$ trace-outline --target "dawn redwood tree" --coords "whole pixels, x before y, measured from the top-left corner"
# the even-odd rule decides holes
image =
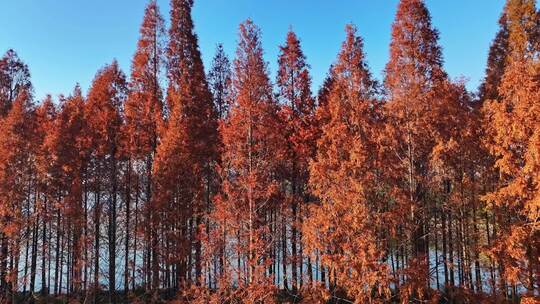
[[[83,265],[89,262],[87,258],[86,247],[87,222],[85,216],[85,202],[83,198],[85,172],[88,148],[84,144],[84,134],[86,126],[84,119],[84,99],[80,89],[77,85],[72,94],[66,98],[61,98],[61,102],[54,119],[50,122],[43,141],[41,161],[42,180],[45,188],[44,205],[40,211],[51,222],[54,215],[68,219],[72,228],[66,232],[71,240],[70,251],[71,256],[70,275],[72,290],[74,297],[81,297],[86,287],[83,283],[83,275],[86,281],[86,272],[83,272]],[[43,235],[42,244],[45,250],[46,235],[53,231],[46,231],[47,227],[46,222],[44,222],[42,234]],[[48,290],[43,272],[41,282],[43,290]],[[42,252],[43,257],[42,267],[45,268],[45,251]],[[60,212],[54,212],[54,205]],[[48,242],[46,246],[53,246]],[[57,195],[62,192],[61,198]],[[57,234],[61,234],[58,229]]]
[[[125,126],[127,149],[134,159],[140,159],[145,160],[153,151],[157,144],[157,129],[162,116],[162,94],[160,84],[160,74],[163,70],[164,58],[164,44],[165,34],[164,21],[160,13],[156,1],[151,1],[146,8],[136,52],[132,60],[131,75],[129,86],[129,95],[125,105]]]
[[[1,204],[0,215],[0,301],[9,303],[18,289],[18,261],[20,253],[21,231],[25,224],[23,210],[24,206],[30,205],[29,194],[31,181],[35,165],[32,161],[33,128],[35,120],[34,111],[30,94],[24,89],[18,93],[7,116],[0,120],[0,129],[2,136],[0,136],[0,200]],[[29,212],[27,207],[24,213]]]
[[[496,240],[491,244],[490,254],[499,261],[502,293],[507,294],[507,283],[512,284],[515,293],[516,286],[526,288],[528,295],[536,294],[540,285],[540,264],[538,260],[540,243],[538,191],[540,166],[538,160],[540,124],[540,109],[538,103],[540,99],[540,51],[538,27],[538,13],[533,0],[508,0],[504,12],[508,36],[508,52],[505,60],[504,71],[498,87],[498,97],[485,103],[486,127],[486,142],[491,155],[495,157],[495,166],[499,173],[499,182],[494,190],[484,196],[495,214],[498,231]]]
[[[30,73],[28,67],[18,56],[14,50],[10,49],[0,59],[0,117],[7,115],[16,97],[24,90],[31,95],[32,91],[32,85],[30,79]]]
[[[347,295],[358,303],[363,303],[379,297],[386,298],[389,294],[389,276],[388,267],[384,262],[385,251],[381,244],[378,233],[382,226],[382,200],[377,193],[380,189],[377,169],[380,165],[377,150],[377,131],[380,125],[380,103],[377,98],[377,85],[369,71],[363,49],[363,41],[356,33],[356,28],[349,24],[346,28],[347,35],[333,68],[333,84],[328,96],[329,122],[322,127],[322,135],[317,144],[317,156],[311,165],[310,183],[320,201],[310,209],[309,221],[304,224],[308,248],[320,251],[321,264],[329,268],[332,277],[330,284],[345,289]]]
[[[83,285],[83,265],[89,262],[84,257],[87,239],[83,235],[83,231],[87,231],[87,220],[85,216],[85,208],[86,201],[83,202],[83,184],[85,171],[87,164],[87,150],[83,143],[86,124],[84,120],[84,99],[78,85],[62,106],[61,111],[57,117],[56,122],[56,129],[61,130],[56,151],[62,161],[63,165],[64,182],[66,185],[67,194],[66,199],[67,210],[73,229],[71,232],[72,236],[72,268],[73,291],[77,297],[87,286]],[[86,274],[84,278],[86,281]]]
[[[500,102],[501,98],[499,88],[507,63],[507,58],[509,50],[509,46],[508,39],[509,33],[506,14],[504,10],[498,22],[500,28],[491,44],[488,55],[484,79],[479,88],[478,93],[478,101],[474,107],[474,111],[478,117],[480,126],[479,127],[480,134],[478,140],[481,144],[478,147],[481,151],[479,166],[479,170],[481,178],[479,182],[483,185],[482,195],[490,191],[496,187],[499,179],[498,171],[495,165],[496,157],[489,152],[489,138],[488,131],[491,117],[489,103]],[[485,235],[486,243],[483,245],[488,248],[492,247],[492,242],[497,230],[495,223],[496,217],[494,210],[487,209],[487,201],[481,200],[485,207],[484,217]],[[503,288],[506,284],[503,278],[499,276],[498,283],[496,277],[499,259],[493,255],[489,256],[488,267],[491,291],[492,295],[497,295]],[[500,288],[496,288],[498,284]]]
[[[230,106],[231,84],[231,80],[232,74],[230,61],[224,51],[222,44],[218,44],[212,63],[210,70],[208,73],[207,77],[210,89],[212,93],[215,106],[219,119],[224,119],[228,114]]]
[[[219,213],[215,209],[216,205],[214,202],[207,210],[208,215],[204,224],[205,229],[204,234],[205,247],[203,254],[203,258],[205,265],[207,286],[217,288],[218,284],[223,281],[226,274],[225,248],[226,232],[225,225],[215,225],[214,221],[220,221],[214,216]],[[217,117],[218,127],[227,119],[232,101],[232,73],[230,61],[224,50],[223,46],[220,42],[217,46],[210,68],[207,74],[208,85],[212,95]],[[220,173],[220,158],[218,157],[216,161],[216,165],[208,184],[207,185],[212,191],[214,198],[221,186]],[[219,137],[217,149],[220,153],[222,148],[221,141],[221,135],[218,133]],[[226,217],[221,212],[221,220]]]
[[[35,198],[34,217],[35,225],[30,240],[31,256],[28,260],[25,253],[25,264],[30,264],[30,292],[34,292],[38,247],[42,256],[41,263],[42,270],[40,283],[42,294],[46,294],[50,291],[55,294],[60,293],[65,282],[67,296],[77,287],[76,293],[80,296],[81,286],[73,283],[75,279],[80,284],[79,267],[64,258],[71,255],[82,266],[81,252],[82,237],[76,235],[77,231],[82,231],[84,224],[79,216],[82,212],[75,212],[77,204],[82,202],[82,192],[72,193],[71,189],[80,189],[81,180],[75,180],[80,171],[72,172],[78,169],[70,167],[70,162],[77,162],[81,159],[84,150],[76,148],[72,149],[75,139],[61,137],[62,132],[66,130],[68,126],[67,122],[59,123],[61,108],[57,109],[49,95],[36,109],[36,129],[34,141],[36,148],[37,183],[35,187]],[[48,267],[49,277],[54,277],[53,282],[47,281],[45,271]],[[68,270],[65,279],[61,273],[65,264]],[[65,102],[65,98],[60,96],[61,106]],[[71,223],[74,229],[66,229]],[[41,232],[38,237],[39,227],[41,221]],[[40,239],[42,244],[37,247]],[[49,264],[53,259],[54,265]],[[76,246],[74,241],[79,242]]]
[[[284,125],[283,133],[286,144],[285,149],[283,175],[286,191],[285,195],[284,208],[291,208],[291,217],[289,226],[286,221],[287,213],[282,214],[283,235],[282,248],[283,255],[282,260],[284,286],[287,288],[287,269],[290,263],[291,269],[291,288],[296,291],[299,281],[302,283],[303,257],[300,253],[301,249],[301,224],[303,220],[302,210],[305,208],[304,203],[308,201],[309,195],[307,190],[308,172],[308,161],[314,156],[315,148],[315,103],[310,89],[311,83],[308,64],[301,48],[300,42],[293,31],[289,31],[284,45],[280,47],[277,76],[278,100],[281,104],[280,117]],[[291,256],[287,260],[287,253],[290,242]],[[290,226],[291,233],[289,238],[286,227]]]
[[[222,162],[223,170],[222,175],[223,185],[216,211],[228,212],[231,217],[224,222],[235,231],[230,232],[233,255],[228,258],[236,263],[237,284],[247,293],[242,297],[256,301],[260,301],[271,294],[268,289],[272,287],[265,277],[265,271],[272,263],[269,253],[274,238],[270,233],[269,217],[279,194],[276,173],[282,140],[277,130],[281,129],[278,119],[278,107],[272,96],[272,89],[268,75],[267,64],[263,58],[260,29],[249,19],[240,25],[239,40],[234,63],[234,71],[232,81],[232,89],[234,98],[229,115],[221,127],[223,142]]]
[[[386,154],[391,157],[388,161],[396,166],[386,172],[392,175],[396,202],[400,205],[396,210],[400,210],[396,216],[400,217],[399,229],[403,230],[398,237],[402,243],[397,245],[407,250],[408,260],[403,262],[406,284],[402,289],[405,294],[422,296],[429,287],[429,219],[430,201],[428,196],[429,170],[429,157],[435,143],[433,133],[438,119],[431,112],[443,100],[444,91],[440,88],[446,84],[447,78],[442,66],[443,62],[441,49],[438,43],[439,32],[432,27],[430,14],[423,0],[401,0],[392,28],[392,37],[390,47],[390,59],[386,66],[384,83],[387,94],[386,112],[388,117],[388,140],[384,145],[391,151]]]
[[[451,81],[443,69],[442,51],[424,0],[400,0],[393,28],[383,88],[371,76],[356,28],[350,24],[340,52],[314,100],[311,90],[310,69],[297,37],[291,29],[280,48],[274,88],[263,55],[260,30],[250,19],[241,24],[235,61],[230,63],[220,43],[206,75],[191,14],[194,0],[171,0],[169,42],[156,0],[148,0],[128,84],[116,61],[99,70],[85,98],[77,85],[72,94],[54,101],[50,94],[34,107],[28,66],[10,49],[0,59],[0,303],[63,301],[119,302],[118,287],[123,284],[122,299],[133,302],[214,303],[441,302],[538,302],[540,277],[540,14],[535,0],[507,0],[487,61],[486,76],[476,95],[467,91],[465,80]]]
[[[100,264],[101,217],[105,200],[108,220],[107,231],[108,257],[108,273],[109,301],[114,303],[116,299],[116,278],[117,210],[119,186],[120,166],[119,154],[121,142],[121,130],[123,121],[122,112],[127,93],[127,86],[125,76],[119,67],[117,62],[113,61],[112,63],[99,70],[88,93],[85,111],[85,118],[89,134],[89,146],[92,147],[91,156],[92,175],[91,179],[94,196],[94,274],[94,292],[99,292]]]
[[[145,248],[149,248],[150,236],[149,225],[140,228],[140,222],[147,224],[151,223],[151,218],[154,213],[150,205],[152,200],[153,165],[158,142],[158,129],[163,121],[163,95],[161,85],[161,76],[164,68],[165,42],[165,26],[156,1],[152,0],[146,7],[136,51],[132,61],[131,74],[129,85],[129,94],[125,104],[125,116],[123,153],[127,159],[125,179],[124,184],[126,189],[125,200],[125,229],[124,290],[128,292],[130,279],[134,290],[136,282],[138,239],[142,239],[145,243]],[[132,239],[133,247],[133,253],[130,252],[130,239]],[[144,231],[143,236],[139,238],[139,230]],[[134,192],[134,202],[132,202],[132,192]],[[142,198],[144,205],[139,205]],[[129,264],[133,265],[130,273]],[[142,166],[143,170],[136,170]],[[142,209],[147,212],[141,213]]]
[[[36,171],[36,201],[34,213],[35,220],[32,239],[32,244],[29,244],[30,236],[27,236],[27,248],[25,254],[25,270],[28,263],[26,252],[32,247],[30,283],[30,292],[34,294],[38,250],[37,246],[39,238],[41,240],[41,249],[47,246],[46,240],[47,226],[51,223],[52,208],[53,204],[57,203],[56,196],[68,187],[60,182],[60,175],[61,169],[56,165],[58,160],[63,160],[62,156],[54,154],[54,149],[50,143],[49,136],[54,133],[57,110],[50,95],[48,95],[38,107],[36,110],[36,130],[32,141],[34,146]],[[47,284],[43,277],[45,269],[44,264],[44,248],[39,252],[42,256],[42,262],[41,291],[44,295],[47,291]],[[42,231],[38,238],[39,227]]]
[[[174,287],[178,289],[194,282],[201,284],[202,272],[200,230],[203,219],[211,202],[211,191],[208,187],[217,155],[217,119],[211,94],[208,87],[191,15],[193,0],[171,0],[171,26],[169,30],[169,43],[167,51],[169,87],[167,93],[167,119],[161,134],[154,167],[156,187],[155,209],[164,212],[165,218],[155,218],[152,222],[153,245],[152,280],[154,289],[158,287],[159,271],[157,258],[161,255],[168,258],[166,268],[173,265],[175,282]],[[167,232],[165,241],[173,245],[158,251],[156,233],[158,224],[162,224]],[[165,277],[170,271],[166,270]]]
[[[429,163],[431,174],[430,194],[433,198],[430,217],[432,230],[429,235],[432,242],[430,248],[430,254],[435,257],[434,265],[437,290],[441,287],[439,275],[440,264],[442,264],[444,277],[444,287],[449,297],[454,297],[452,289],[456,287],[472,290],[477,289],[482,290],[480,257],[481,241],[478,223],[478,216],[485,206],[479,199],[479,193],[483,191],[478,180],[484,176],[489,176],[491,172],[484,167],[489,161],[480,141],[481,133],[480,113],[476,104],[472,103],[470,95],[466,90],[464,82],[448,82],[442,89],[444,93],[440,100],[439,104],[431,109],[431,115],[437,119],[432,135],[435,144],[431,152]],[[439,252],[439,245],[442,238],[442,253]]]

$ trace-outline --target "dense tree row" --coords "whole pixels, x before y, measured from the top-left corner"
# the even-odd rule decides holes
[[[0,59],[0,303],[66,298],[76,303],[158,302],[172,300],[181,303],[346,303],[452,301],[473,302],[538,301],[540,294],[540,15],[533,0],[507,0],[499,22],[500,28],[490,50],[484,81],[476,94],[468,92],[463,81],[450,79],[444,70],[439,35],[422,0],[401,0],[393,24],[389,58],[382,83],[372,77],[356,26],[346,25],[346,38],[316,98],[311,90],[310,68],[298,37],[291,29],[279,49],[277,77],[272,83],[262,47],[260,29],[249,19],[240,25],[235,59],[230,61],[220,44],[206,75],[191,15],[193,0],[171,0],[169,30],[154,0],[147,5],[129,78],[122,72],[115,60],[98,71],[85,97],[78,85],[70,95],[34,103],[29,69],[12,49]]]

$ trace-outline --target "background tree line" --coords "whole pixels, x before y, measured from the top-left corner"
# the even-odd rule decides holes
[[[450,79],[444,70],[439,35],[422,0],[400,0],[393,26],[389,58],[382,83],[372,77],[363,48],[363,41],[354,25],[346,25],[342,47],[317,95],[311,91],[310,68],[295,32],[289,31],[280,50],[276,80],[271,80],[261,44],[261,31],[249,18],[239,26],[237,51],[232,62],[219,44],[211,67],[205,72],[191,16],[193,0],[171,0],[168,30],[155,1],[148,2],[128,78],[114,60],[98,71],[85,97],[78,85],[70,95],[34,101],[29,69],[12,49],[0,59],[0,301],[5,304],[58,297],[78,303],[157,302],[173,300],[179,303],[348,303],[450,301],[479,302],[534,301],[540,294],[540,15],[533,0],[508,0],[499,20],[500,27],[489,52],[485,79],[476,93],[468,92],[463,81]]]

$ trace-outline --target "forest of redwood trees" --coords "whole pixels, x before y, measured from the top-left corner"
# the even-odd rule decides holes
[[[85,95],[77,85],[69,95],[35,100],[28,66],[10,49],[0,58],[0,303],[46,303],[60,300],[71,303],[355,303],[540,303],[540,16],[535,0],[507,0],[489,54],[484,81],[476,92],[469,92],[463,80],[452,80],[444,70],[439,35],[423,0],[400,0],[394,22],[383,82],[372,76],[363,47],[362,30],[347,24],[341,49],[317,93],[312,91],[309,61],[302,51],[301,40],[292,30],[284,34],[277,61],[276,79],[271,79],[261,42],[261,31],[250,18],[239,26],[235,58],[228,58],[220,44],[208,70],[203,65],[191,14],[193,0],[170,0],[170,22],[165,22],[155,1],[147,5],[129,75],[122,72],[116,60],[100,68]]]

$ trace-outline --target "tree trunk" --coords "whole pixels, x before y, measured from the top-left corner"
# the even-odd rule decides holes
[[[113,304],[117,303],[116,302],[116,236],[117,224],[116,220],[117,212],[116,207],[117,209],[117,165],[115,157],[115,153],[116,149],[113,149],[112,158],[112,173],[111,171],[112,179],[112,198],[110,202],[109,211],[108,239],[109,259],[109,302]]]
[[[60,215],[60,211],[61,210],[57,209],[57,213],[56,234],[56,241],[55,262],[55,269],[54,274],[55,272],[54,289],[54,295],[58,295],[59,270],[60,262],[60,254],[61,236]]]
[[[50,246],[47,242],[47,221],[45,216],[47,216],[47,199],[45,196],[44,207],[44,213],[42,231],[42,259],[41,263],[42,267],[41,272],[41,294],[43,295],[47,295],[48,293],[48,286],[46,280],[46,276],[47,270],[46,263],[47,259],[46,248]]]
[[[287,268],[288,263],[287,254],[287,231],[286,216],[285,212],[282,212],[281,217],[282,221],[281,225],[282,231],[281,237],[282,243],[281,249],[282,247],[282,269],[283,287],[284,289],[288,289]]]
[[[100,223],[101,203],[100,198],[101,200],[101,195],[99,186],[95,194],[94,219],[94,271],[93,276],[94,274],[93,282],[94,288],[94,303],[98,303],[97,302],[98,293],[100,289],[99,278],[99,273],[100,239]]]
[[[136,279],[137,259],[137,252],[138,248],[137,244],[138,238],[137,240],[138,232],[138,221],[139,221],[138,217],[139,211],[138,211],[139,189],[139,180],[137,177],[136,182],[136,188],[135,201],[134,212],[135,216],[134,223],[133,248],[134,248],[133,252],[133,256],[132,283],[132,290],[135,290],[136,286]]]
[[[124,292],[127,300],[129,289],[129,271],[130,273],[129,264],[129,252],[130,228],[130,215],[131,193],[131,158],[129,158],[127,164],[126,191],[125,195],[126,199],[125,201],[126,207],[125,214],[126,218],[125,229],[125,251],[124,272]]]
[[[33,226],[32,239],[32,250],[31,261],[30,282],[30,292],[33,294],[35,291],[35,284],[37,265],[37,260],[38,238],[38,227],[39,218],[36,218],[36,221]]]

